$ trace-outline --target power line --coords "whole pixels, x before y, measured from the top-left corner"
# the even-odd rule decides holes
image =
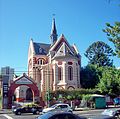
[[[13,74],[13,75],[25,73],[25,72],[30,73],[35,73],[31,75],[41,75],[42,74],[38,73],[40,71],[28,71],[30,72],[26,71],[17,71],[16,73],[14,72],[15,73],[3,74],[4,75],[9,76],[9,74]],[[48,71],[42,71],[46,74],[44,75],[49,75],[50,76],[54,75],[54,72],[53,74],[51,70],[51,73],[48,73]],[[67,74],[68,72],[65,74],[61,74],[61,76],[67,76],[70,74]],[[73,75],[72,73],[73,77],[78,77],[78,75],[73,74],[75,75]],[[58,73],[55,73],[56,76],[60,76]],[[50,72],[50,71],[49,70],[49,72]],[[77,73],[77,72],[76,71],[76,73]],[[36,73],[37,73],[38,74],[36,74]],[[79,72],[79,74],[80,74],[80,73]]]

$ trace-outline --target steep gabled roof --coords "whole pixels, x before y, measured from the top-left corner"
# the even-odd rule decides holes
[[[36,55],[47,55],[49,51],[51,45],[49,44],[39,43],[33,42],[33,44],[34,50]]]
[[[28,79],[27,83],[28,82],[30,83],[28,84],[35,83],[33,79],[29,77],[24,73],[23,74],[15,79],[14,82],[14,83],[18,84],[16,83],[22,80],[21,79],[25,78]],[[21,81],[21,83],[22,83],[22,82]]]
[[[74,56],[78,58],[80,57],[80,55],[75,45],[71,46],[66,39],[63,34],[62,34],[58,40],[51,46],[50,51],[54,51],[57,52],[53,55],[52,56],[52,57],[67,56]]]
[[[65,38],[63,34],[59,37],[61,38],[57,38],[59,39],[51,46],[50,51],[54,51],[58,50],[60,46],[63,42],[67,44],[66,45],[70,46],[68,42]]]
[[[79,58],[82,56],[80,55],[78,50],[75,44],[74,43],[71,47],[73,52],[74,52],[75,56]]]

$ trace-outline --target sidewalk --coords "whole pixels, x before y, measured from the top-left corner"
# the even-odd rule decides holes
[[[92,110],[90,108],[86,107],[82,108],[75,108],[74,111],[83,111]]]
[[[94,110],[98,110],[95,108],[91,108],[85,107],[83,108],[76,108],[73,110],[78,111],[83,111]],[[116,106],[112,105],[110,105],[107,107],[103,109],[116,108],[120,108],[120,105]]]
[[[0,109],[0,114],[8,114],[12,113],[12,109]]]

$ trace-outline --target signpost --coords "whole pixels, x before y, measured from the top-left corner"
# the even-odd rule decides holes
[[[49,108],[50,105],[50,101],[49,103],[50,98],[49,91],[47,91],[46,94],[47,105]]]
[[[8,87],[9,77],[7,76],[2,76],[2,108],[6,109],[7,108],[8,100]]]

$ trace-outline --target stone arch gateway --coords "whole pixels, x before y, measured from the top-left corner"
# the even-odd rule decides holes
[[[12,108],[12,97],[14,94],[15,89],[20,86],[25,85],[23,86],[28,86],[30,89],[31,87],[31,89],[33,93],[33,102],[41,101],[39,99],[39,91],[37,86],[35,82],[24,73],[21,77],[19,77],[14,81],[12,82],[9,88],[8,93],[8,108]]]

